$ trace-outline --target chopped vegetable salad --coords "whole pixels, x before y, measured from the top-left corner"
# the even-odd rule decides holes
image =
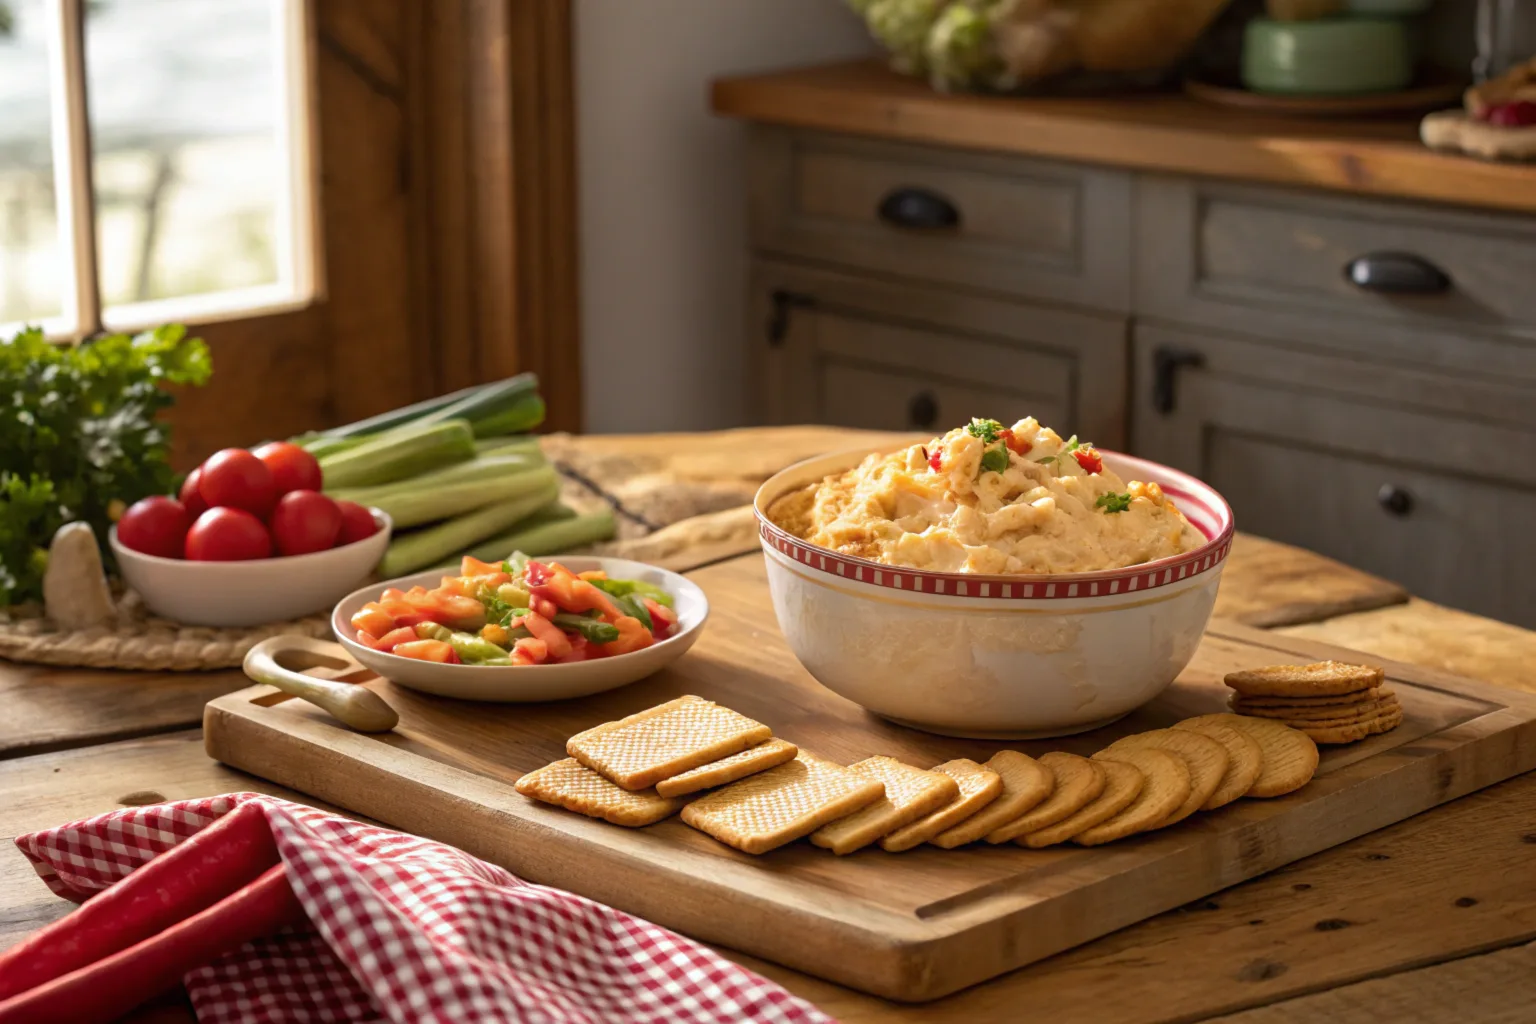
[[[634,652],[675,634],[678,627],[671,594],[644,581],[610,579],[601,571],[575,573],[556,562],[539,562],[517,552],[499,564],[464,556],[458,576],[445,576],[437,588],[388,589],[350,618],[358,642],[372,649],[414,659],[453,664],[520,665],[575,662]]]

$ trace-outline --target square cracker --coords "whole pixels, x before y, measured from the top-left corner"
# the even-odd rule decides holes
[[[801,750],[792,761],[745,778],[695,800],[684,808],[682,821],[746,853],[761,854],[806,835],[879,799],[885,791],[881,782]]]
[[[719,760],[773,738],[770,728],[737,712],[690,694],[615,721],[604,723],[569,738],[566,753],[628,790],[639,790],[652,786],[657,782]]]
[[[949,775],[913,767],[891,757],[875,756],[850,765],[848,770],[884,782],[886,795],[853,814],[823,826],[811,835],[811,842],[838,855],[848,854],[868,845],[914,820],[947,804],[959,796],[958,783]]]
[[[531,798],[623,826],[639,827],[655,823],[671,815],[683,804],[682,800],[661,797],[652,790],[633,791],[624,789],[570,757],[527,773],[514,784],[515,791]]]
[[[958,785],[960,795],[949,803],[881,839],[881,847],[888,852],[901,852],[919,845],[972,816],[1000,796],[1003,786],[1000,776],[995,772],[969,759],[950,760],[932,769],[954,777]]]
[[[656,785],[656,791],[663,797],[679,796],[705,789],[718,787],[783,763],[793,758],[798,752],[798,746],[785,740],[775,738],[709,764],[660,781]]]

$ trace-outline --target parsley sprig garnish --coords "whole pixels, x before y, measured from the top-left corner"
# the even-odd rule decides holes
[[[1049,456],[1035,461],[1039,464],[1050,464],[1070,455],[1086,445],[1079,441],[1076,435],[1073,435],[1057,455]]]
[[[969,434],[980,439],[987,444],[992,444],[1000,439],[1003,426],[999,421],[992,419],[973,418],[966,429]]]
[[[1127,511],[1130,507],[1132,496],[1128,493],[1107,493],[1100,496],[1095,503],[1095,507],[1104,509],[1107,515]]]

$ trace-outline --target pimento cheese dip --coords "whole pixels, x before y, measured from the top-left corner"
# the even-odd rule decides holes
[[[948,572],[987,574],[1052,574],[1090,572],[1131,566],[1194,550],[1206,541],[1154,482],[1122,481],[1091,445],[1062,437],[1029,417],[1008,428],[993,420],[975,420],[928,443],[885,455],[871,455],[856,468],[780,498],[769,510],[769,518],[784,530],[816,546],[894,566]]]

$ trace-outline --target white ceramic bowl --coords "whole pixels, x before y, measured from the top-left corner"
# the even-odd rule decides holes
[[[325,609],[367,579],[382,558],[391,536],[391,520],[382,510],[370,509],[380,529],[369,537],[348,545],[307,555],[230,562],[190,561],[148,555],[123,547],[113,526],[108,538],[126,585],[140,594],[146,607],[155,614],[187,625],[222,627],[247,627],[289,620]]]
[[[332,628],[341,643],[358,662],[396,684],[440,696],[494,702],[533,702],[581,697],[626,685],[651,675],[686,652],[698,638],[708,616],[708,602],[700,588],[685,577],[657,567],[618,558],[561,556],[559,562],[575,572],[601,569],[614,579],[636,579],[657,585],[673,595],[679,626],[677,634],[642,650],[618,656],[564,664],[521,666],[454,665],[422,661],[373,650],[357,642],[349,619],[388,587],[437,586],[445,572],[431,571],[367,586],[345,597],[332,612]]]
[[[1190,661],[1209,618],[1233,534],[1232,512],[1217,492],[1184,473],[1144,460],[1104,451],[1105,463],[1126,479],[1158,482],[1208,541],[1194,552],[1120,570],[1049,576],[987,576],[902,569],[813,547],[776,527],[764,513],[777,497],[858,465],[868,449],[807,460],[768,479],[754,500],[775,612],[788,644],[811,675],[831,690],[896,723],[940,734],[982,738],[1031,738],[1072,734],[1106,725],[1160,694]]]

